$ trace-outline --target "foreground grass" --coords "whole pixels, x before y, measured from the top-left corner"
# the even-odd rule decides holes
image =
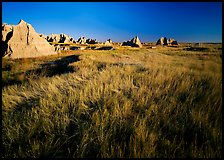
[[[26,83],[5,86],[2,91],[2,127],[3,157],[120,157],[198,157],[205,158],[216,157],[221,158],[222,144],[222,115],[221,111],[222,101],[222,61],[220,56],[204,57],[178,56],[148,49],[121,49],[112,51],[88,51],[79,54],[80,61],[70,64],[76,72],[48,77],[44,76],[37,79],[28,78]]]

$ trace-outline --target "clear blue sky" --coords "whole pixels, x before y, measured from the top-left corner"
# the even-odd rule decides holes
[[[53,33],[65,33],[77,39],[81,36],[85,36],[87,38],[93,38],[103,42],[109,38],[116,42],[121,42],[125,40],[129,40],[137,34],[142,42],[155,42],[162,36],[171,37],[180,42],[222,42],[222,2],[141,2],[62,2],[2,2],[2,22],[4,23],[17,25],[20,19],[22,19],[31,24],[38,33],[42,33],[46,35]]]

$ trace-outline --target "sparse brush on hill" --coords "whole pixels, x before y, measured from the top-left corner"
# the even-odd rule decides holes
[[[2,91],[2,158],[27,157],[61,157],[65,158],[86,157],[106,157],[110,158],[121,157],[142,157],[171,158],[182,157],[221,158],[222,149],[222,59],[218,56],[181,56],[174,54],[167,54],[162,50],[146,49],[119,49],[111,51],[76,51],[76,61],[67,64],[63,67],[69,66],[72,71],[65,74],[54,72],[40,72],[35,79],[26,74],[26,81],[20,84],[13,83],[5,85]],[[30,70],[36,71],[41,63],[58,59],[54,56],[50,59],[40,59],[27,62],[9,61],[3,58],[3,80],[7,81],[6,73],[13,79],[13,75],[22,72],[26,73]],[[21,66],[20,72],[14,65]],[[48,70],[55,70],[52,66]],[[184,51],[193,54],[196,52]]]

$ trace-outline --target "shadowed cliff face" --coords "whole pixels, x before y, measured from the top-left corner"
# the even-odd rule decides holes
[[[3,25],[2,28],[2,46],[1,55],[2,57],[6,55],[6,52],[8,48],[8,44],[7,44],[11,37],[12,37],[13,33],[12,26],[8,25]],[[10,47],[9,50],[10,52]]]

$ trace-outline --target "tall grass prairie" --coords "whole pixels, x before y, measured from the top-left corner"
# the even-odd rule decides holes
[[[122,47],[110,51],[94,50],[73,51],[70,53],[44,58],[15,60],[3,59],[2,70],[3,85],[2,92],[2,158],[23,158],[27,157],[36,158],[84,158],[88,157],[109,158],[221,158],[222,152],[222,51],[216,47],[210,46],[210,50],[200,51],[185,50],[181,48],[161,47],[154,49],[143,47],[142,49]],[[78,60],[65,65],[63,69],[70,71],[58,74],[62,66],[56,67],[50,65],[46,68],[40,68],[41,64],[55,61],[69,55],[76,55]]]

